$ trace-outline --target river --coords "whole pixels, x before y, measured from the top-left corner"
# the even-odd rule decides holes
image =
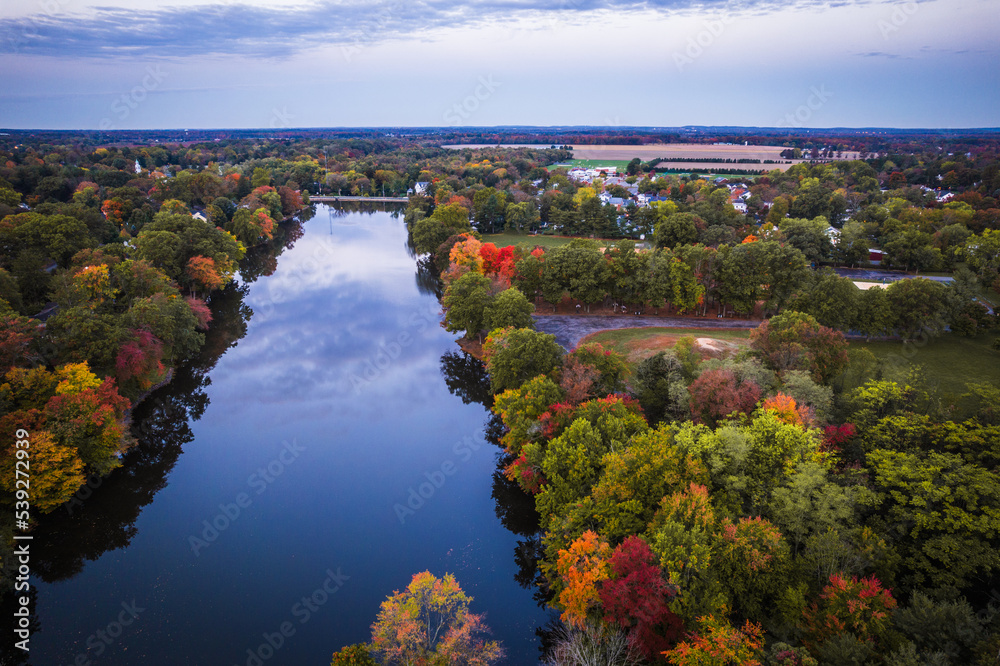
[[[285,227],[271,252],[255,252],[245,263],[240,282],[213,299],[214,321],[201,357],[179,368],[173,381],[137,406],[133,429],[140,442],[126,454],[123,467],[41,521],[34,538],[33,582],[37,593],[31,664],[329,664],[330,654],[344,645],[367,641],[381,602],[418,572],[453,573],[508,653],[507,664],[535,663],[539,656],[536,632],[551,616],[536,603],[530,554],[537,548],[536,521],[531,502],[497,474],[500,451],[488,438],[494,431],[482,367],[457,349],[454,335],[443,331],[433,281],[417,270],[401,215],[384,212],[347,212],[319,205],[313,218]]]

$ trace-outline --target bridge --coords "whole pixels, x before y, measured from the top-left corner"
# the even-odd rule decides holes
[[[394,203],[408,203],[409,197],[381,197],[375,196],[371,197],[363,196],[310,196],[310,202],[327,203],[350,202]]]

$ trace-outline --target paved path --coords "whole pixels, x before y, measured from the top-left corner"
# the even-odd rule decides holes
[[[600,315],[533,315],[537,331],[554,334],[558,343],[568,350],[572,350],[582,338],[591,333],[603,330],[624,328],[663,327],[694,329],[713,329],[724,328],[747,329],[756,328],[761,322],[753,320],[705,318],[659,317],[626,315],[622,316]]]

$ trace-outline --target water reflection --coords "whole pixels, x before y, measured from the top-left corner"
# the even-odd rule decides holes
[[[464,404],[478,403],[487,408],[492,407],[493,401],[488,374],[482,362],[478,359],[461,350],[446,352],[441,358],[441,372],[451,393],[461,398]]]
[[[528,663],[535,649],[534,630],[545,618],[517,580],[534,575],[527,558],[520,572],[511,551],[532,552],[516,540],[536,520],[530,500],[495,478],[497,449],[483,444],[482,423],[487,416],[487,440],[496,441],[502,424],[485,410],[491,399],[482,365],[455,349],[453,336],[440,329],[440,303],[414,286],[414,261],[400,248],[407,234],[401,221],[383,213],[340,216],[318,207],[319,215],[305,226],[288,226],[272,248],[278,264],[256,249],[243,264],[238,283],[211,298],[214,320],[201,355],[177,371],[174,380],[135,408],[132,424],[141,443],[127,454],[125,464],[69,512],[57,509],[38,530],[39,640],[34,664],[65,663],[126,597],[149,603],[150,613],[102,656],[101,663],[188,662],[195,653],[201,663],[243,663],[245,648],[288,618],[290,605],[322,581],[325,569],[343,567],[351,583],[282,649],[281,663],[317,663],[342,645],[366,641],[380,602],[418,571],[454,572],[508,649],[511,663]],[[188,538],[249,486],[249,477],[275,460],[284,440],[296,439],[306,451],[209,547],[193,555]],[[403,524],[394,508],[448,461],[457,469]]]

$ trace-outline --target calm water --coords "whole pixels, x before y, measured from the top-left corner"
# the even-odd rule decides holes
[[[334,212],[320,205],[314,218],[288,230],[276,248],[248,259],[242,284],[214,300],[215,321],[201,359],[179,370],[174,382],[141,405],[134,416],[140,444],[126,456],[126,465],[78,503],[54,513],[36,532],[37,628],[32,640],[31,664],[71,664],[81,654],[96,664],[247,664],[253,650],[268,664],[329,664],[330,653],[346,644],[366,641],[382,600],[420,571],[453,572],[508,651],[508,664],[531,663],[539,656],[535,630],[549,619],[533,598],[531,559],[534,526],[531,504],[498,477],[498,449],[486,439],[491,427],[480,366],[457,351],[453,336],[439,327],[439,305],[407,247],[403,220],[388,213]],[[261,649],[267,633],[278,649]]]

